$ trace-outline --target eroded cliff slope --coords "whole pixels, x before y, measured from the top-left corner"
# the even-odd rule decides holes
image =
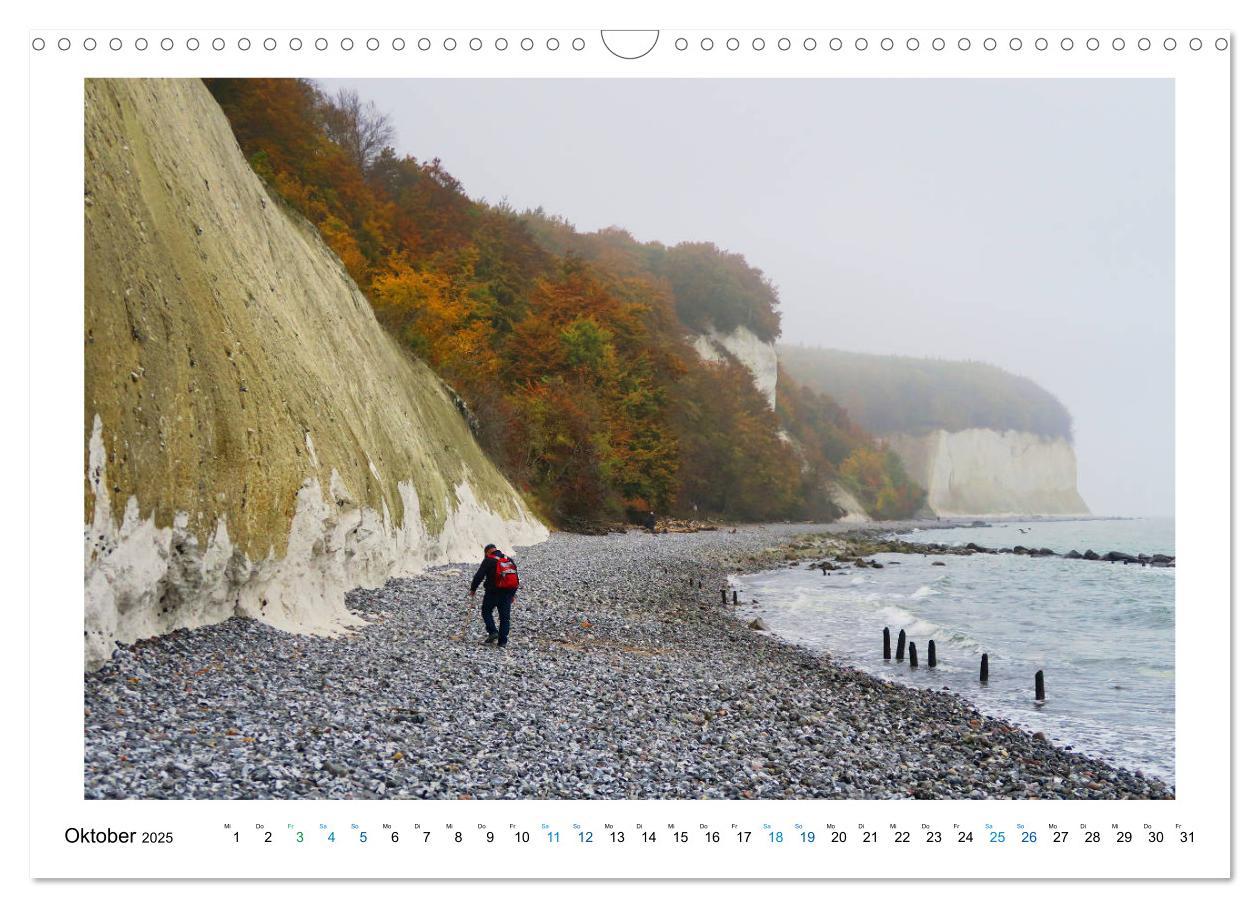
[[[346,590],[437,563],[475,558],[487,539],[506,547],[540,541],[547,533],[506,480],[485,457],[441,382],[386,335],[339,260],[304,221],[273,200],[243,159],[221,110],[199,80],[90,80],[85,83],[85,662],[90,668],[108,658],[115,643],[244,615],[296,631],[331,632],[354,623],[342,597]]]

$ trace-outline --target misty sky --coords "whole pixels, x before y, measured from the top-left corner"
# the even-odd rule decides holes
[[[784,340],[852,350],[983,360],[1031,377],[1061,398],[1075,419],[1080,490],[1095,514],[1171,514],[1173,510],[1173,93],[1171,80],[625,80],[328,80],[324,87],[353,86],[395,118],[398,148],[423,160],[439,156],[472,196],[560,214],[584,231],[616,224],[646,241],[708,240],[745,256],[780,288]]]

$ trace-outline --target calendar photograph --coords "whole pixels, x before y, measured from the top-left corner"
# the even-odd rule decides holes
[[[83,83],[84,799],[592,799],[596,800],[1173,799],[1176,788],[1174,621],[1174,102],[1170,79],[526,80],[487,79],[87,78]]]

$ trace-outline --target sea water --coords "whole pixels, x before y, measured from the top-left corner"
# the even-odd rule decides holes
[[[886,553],[875,556],[885,569],[844,568],[826,578],[805,564],[737,579],[746,614],[760,617],[775,635],[835,655],[841,662],[908,685],[950,690],[974,703],[981,711],[1046,734],[1055,743],[1174,783],[1174,568],[1001,554],[959,556]],[[1172,519],[1092,519],[1030,522],[996,521],[991,526],[917,530],[898,535],[912,542],[1050,549],[1175,555]],[[919,667],[882,659],[882,630],[890,628],[894,650],[899,629],[916,644]],[[1044,671],[1046,700],[1034,703],[1034,674]],[[989,657],[989,684],[978,683],[981,653]],[[938,666],[928,669],[928,641],[936,641]]]

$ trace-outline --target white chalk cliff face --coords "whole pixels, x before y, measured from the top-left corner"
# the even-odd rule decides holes
[[[481,450],[440,380],[423,364],[409,357],[379,326],[369,304],[315,230],[273,200],[242,157],[226,120],[200,80],[88,80],[85,84],[85,564],[85,668],[107,661],[116,644],[236,617],[255,618],[288,631],[332,634],[362,623],[345,608],[344,592],[441,563],[478,560],[485,541],[509,547],[541,542],[548,532]]]
[[[745,326],[738,326],[732,333],[720,333],[713,330],[692,338],[692,343],[701,359],[711,362],[734,361],[748,369],[752,376],[754,386],[766,399],[769,407],[774,411],[777,402],[778,356],[774,344],[761,339]],[[831,484],[828,491],[832,501],[842,512],[841,523],[867,523],[871,519],[853,493],[837,482]],[[797,441],[786,431],[780,430],[779,437],[805,462]]]
[[[748,328],[741,325],[728,334],[711,330],[692,339],[693,346],[702,359],[713,362],[732,360],[745,366],[751,372],[755,388],[766,397],[770,409],[775,409],[778,371],[778,357],[773,343],[761,339]]]
[[[927,505],[940,516],[1035,516],[1084,515],[1090,513],[1077,488],[1076,458],[1070,440],[1060,437],[1048,438],[1024,432],[970,429],[956,432],[940,430],[914,435],[894,435],[885,439],[900,456],[911,478],[928,491]]]

